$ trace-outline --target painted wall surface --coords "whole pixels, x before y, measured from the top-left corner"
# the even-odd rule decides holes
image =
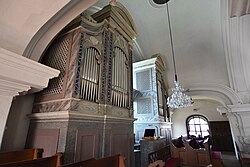
[[[0,16],[1,14],[0,23],[1,23],[0,30],[1,38],[0,42],[0,46],[8,50],[10,50],[18,54],[22,54],[26,46],[32,37],[40,28],[43,25],[54,15],[67,4],[70,0],[50,1],[51,0],[36,1],[36,2],[29,0],[22,1],[16,0],[10,1],[0,1]]]
[[[172,116],[172,123],[173,121],[172,128],[172,136],[173,138],[177,138],[181,136],[187,136],[186,123],[186,119],[191,115],[197,114],[205,116],[208,120],[209,121],[228,121],[228,119],[220,114],[217,110],[217,107],[222,105],[216,101],[210,100],[194,100],[194,102],[193,106],[184,108],[182,109],[175,110]]]
[[[24,96],[18,96],[13,99],[8,118],[6,126],[6,129],[4,133],[1,151],[19,150],[24,148],[25,146],[29,125],[29,118],[26,116],[32,112],[34,96],[32,95],[26,95]]]

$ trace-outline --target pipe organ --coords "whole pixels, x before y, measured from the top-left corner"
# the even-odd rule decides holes
[[[92,47],[88,47],[90,48],[86,48],[83,55],[81,69],[82,67],[81,77],[80,90],[79,94],[80,98],[86,100],[90,101],[97,102],[99,98],[99,87],[100,67],[100,63],[101,55],[99,51],[96,48]]]
[[[129,76],[128,77],[129,71],[129,60],[128,58],[129,56],[123,52],[123,50],[118,47],[115,47],[114,50],[114,55],[112,59],[112,92],[111,99],[112,105],[120,107],[125,107],[123,108],[129,107],[129,84],[128,80]]]
[[[33,110],[33,114],[29,116],[31,120],[27,143],[27,147],[42,147],[45,151],[45,156],[53,155],[57,152],[64,152],[64,163],[68,163],[93,158],[99,158],[116,154],[122,154],[126,156],[126,166],[132,166],[134,137],[133,130],[132,89],[132,40],[136,36],[135,27],[132,18],[125,8],[121,4],[117,3],[116,5],[109,5],[91,16],[83,13],[62,30],[44,53],[41,63],[57,69],[61,72],[59,77],[51,80],[48,87],[36,95]]]

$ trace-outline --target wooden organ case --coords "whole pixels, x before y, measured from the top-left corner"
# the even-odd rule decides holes
[[[33,109],[33,113],[30,117],[31,121],[26,146],[33,147],[43,148],[45,156],[52,155],[58,152],[64,152],[64,163],[68,163],[80,161],[95,157],[99,158],[116,154],[123,154],[126,158],[126,166],[132,166],[133,158],[133,144],[134,140],[133,131],[132,90],[132,39],[134,39],[136,34],[133,20],[127,11],[121,4],[117,3],[116,5],[108,5],[98,12],[90,16],[83,14],[74,20],[67,26],[62,31],[51,44],[45,53],[41,61],[44,64],[57,69],[61,71],[59,77],[50,81],[48,88],[37,94]]]

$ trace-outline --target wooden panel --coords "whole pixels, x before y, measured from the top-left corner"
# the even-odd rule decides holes
[[[33,160],[20,161],[11,163],[1,164],[0,163],[0,167],[57,167],[61,165],[61,156],[62,156],[61,154],[57,154],[57,155],[49,157],[44,158],[40,158]]]
[[[26,149],[18,151],[1,152],[0,153],[0,164],[9,163],[11,163],[21,161],[33,160],[34,159],[41,158],[42,156],[43,150],[41,149],[37,149],[33,148],[35,149]]]
[[[33,139],[32,139],[30,144],[27,144],[32,148],[44,148],[43,157],[52,156],[56,154],[60,130],[58,129],[36,129],[33,136]]]
[[[94,129],[80,129],[79,131],[78,129],[77,136],[76,153],[75,162],[82,161],[92,158],[94,158],[98,157],[99,143],[99,137],[98,130]]]
[[[186,165],[187,163],[186,164],[188,157],[187,159],[187,154],[185,149],[181,151],[179,151],[180,164],[181,162],[182,165]]]
[[[209,154],[203,153],[197,153],[197,157],[198,165],[201,166],[207,166],[211,161],[210,162],[210,158]]]
[[[113,132],[112,130],[111,145],[111,154],[114,155],[119,154],[125,156],[126,160],[126,165],[127,167],[129,162],[130,164],[130,144],[131,146],[129,135],[126,131],[120,130],[114,130]]]
[[[209,122],[212,138],[212,140],[213,150],[218,151],[229,151],[233,152],[234,150],[232,137],[229,122],[227,121],[219,121],[215,122]]]

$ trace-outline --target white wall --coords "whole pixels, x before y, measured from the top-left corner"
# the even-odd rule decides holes
[[[34,95],[27,95],[25,96],[18,96],[13,99],[8,118],[6,126],[6,129],[4,133],[4,137],[3,138],[1,151],[19,150],[24,148],[25,146],[29,125],[29,120],[27,116],[27,114],[31,114],[33,106]]]
[[[190,115],[197,114],[205,116],[208,120],[209,121],[227,121],[229,120],[225,117],[220,115],[216,108],[222,104],[218,102],[213,100],[207,100],[203,99],[201,100],[194,100],[194,102],[193,106],[184,108],[182,109],[175,110],[172,116],[172,123],[173,121],[172,128],[172,137],[175,138],[182,136],[186,136],[187,135],[186,126],[186,120]]]
[[[21,55],[30,40],[33,36],[46,22],[69,2],[69,0],[51,1],[50,0],[36,1],[27,0],[23,1],[15,0],[10,1],[0,1],[0,14],[1,16],[0,20],[1,24],[0,29],[1,38],[0,42],[0,46],[6,49],[14,52]]]

